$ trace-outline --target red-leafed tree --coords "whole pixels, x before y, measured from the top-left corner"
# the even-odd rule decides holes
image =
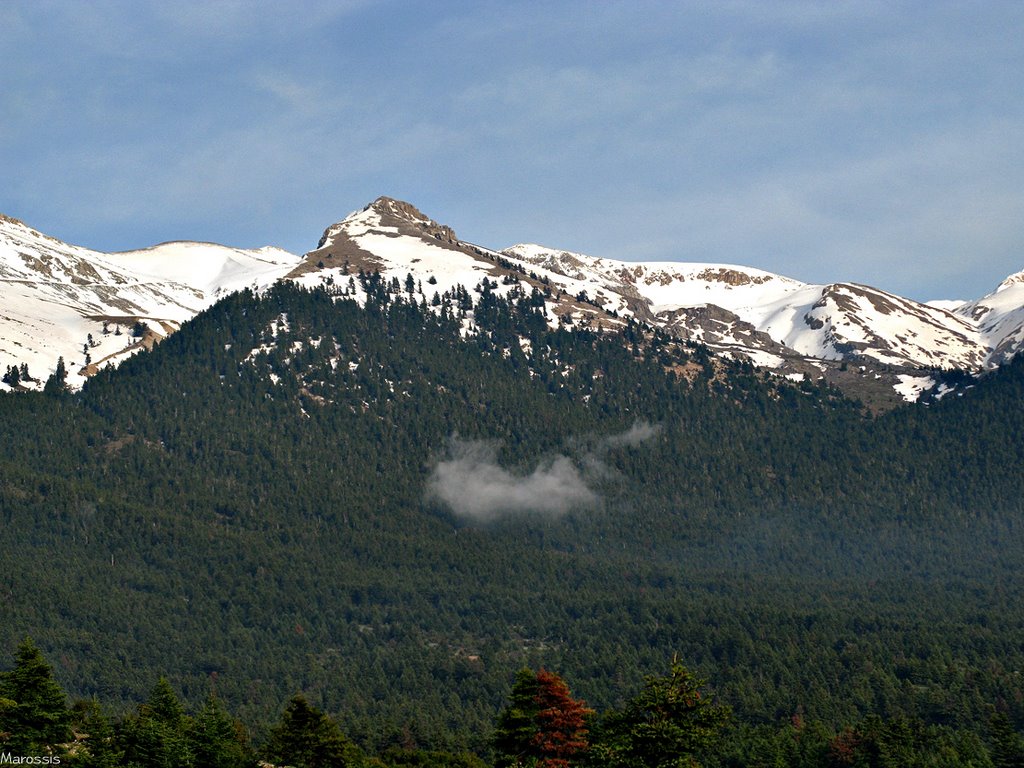
[[[493,742],[498,756],[496,762],[497,768],[539,767],[544,768],[567,768],[571,758],[587,749],[587,717],[594,713],[583,701],[573,698],[568,686],[560,676],[542,669],[535,673],[528,668],[518,672],[507,706],[499,716]]]

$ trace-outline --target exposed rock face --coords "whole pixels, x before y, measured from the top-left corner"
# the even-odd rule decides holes
[[[364,208],[362,212],[376,214],[379,226],[395,228],[405,234],[424,234],[438,241],[453,244],[459,241],[452,227],[435,222],[409,203],[383,196],[378,198]],[[321,250],[344,229],[344,224],[353,217],[349,217],[344,221],[333,225],[325,230],[313,252]]]
[[[403,229],[407,225],[413,225],[415,231],[421,232],[441,242],[456,244],[458,239],[455,233],[449,226],[440,224],[427,217],[411,204],[386,197],[380,197],[367,207],[377,212],[381,217],[382,223]]]
[[[371,232],[391,236],[409,236],[429,240],[435,244],[467,252],[467,247],[460,243],[452,227],[435,222],[409,203],[382,196],[378,198],[361,210],[328,227],[319,240],[317,248],[305,255],[303,262],[288,276],[295,277],[320,269],[346,264],[353,270],[373,271],[381,269],[385,265],[375,254],[359,245],[358,237]]]
[[[737,286],[755,284],[759,285],[766,282],[771,278],[761,275],[753,275],[737,270],[725,268],[710,268],[702,271],[696,275],[697,279],[709,282],[719,282],[733,286]]]

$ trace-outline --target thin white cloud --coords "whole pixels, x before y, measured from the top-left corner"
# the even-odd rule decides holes
[[[584,508],[596,504],[598,496],[588,486],[581,472],[567,456],[556,456],[541,463],[529,474],[517,475],[499,465],[497,459],[497,445],[486,441],[462,441],[454,438],[450,444],[448,457],[437,463],[428,485],[428,494],[446,505],[458,516],[480,522],[487,522],[504,515],[524,513],[547,515],[561,515],[575,508]]]
[[[348,14],[371,6],[374,0],[303,0],[302,4],[288,0],[180,0],[172,4],[158,3],[153,6],[153,12],[160,25],[178,34],[214,38],[221,41],[228,39],[261,39],[270,33],[283,30],[296,34],[331,23]]]
[[[561,516],[571,511],[595,507],[600,498],[592,485],[611,476],[603,461],[609,450],[640,447],[661,433],[661,426],[639,420],[625,431],[598,439],[592,448],[576,451],[577,459],[561,454],[546,457],[529,473],[516,473],[501,466],[498,459],[498,445],[495,441],[450,439],[445,456],[435,464],[427,484],[427,497],[443,504],[460,517],[477,522],[489,522],[501,517],[516,515]]]
[[[613,449],[625,447],[637,447],[657,437],[662,431],[662,426],[644,421],[637,421],[624,432],[608,436],[600,441],[600,448],[605,449]]]
[[[290,118],[321,118],[335,115],[342,110],[353,107],[353,101],[345,96],[344,90],[323,82],[311,82],[306,79],[299,79],[284,71],[261,68],[250,75],[250,83],[252,88],[270,95],[278,102],[278,108],[283,107]]]

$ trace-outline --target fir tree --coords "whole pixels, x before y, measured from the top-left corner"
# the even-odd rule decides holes
[[[139,707],[138,714],[123,722],[120,736],[125,747],[125,761],[127,765],[143,768],[161,768],[175,766],[189,766],[193,764],[193,757],[188,738],[191,723],[181,704],[166,678],[161,677],[145,703]]]
[[[344,768],[357,762],[359,754],[355,746],[344,736],[336,723],[329,717],[310,705],[303,695],[298,694],[290,700],[277,726],[272,729],[264,751],[265,758],[275,763],[302,768]]]
[[[195,762],[196,766],[217,766],[217,768],[253,768],[257,763],[255,755],[249,746],[245,733],[240,724],[236,723],[227,712],[220,700],[211,694],[203,707],[194,717],[190,734]]]
[[[608,714],[595,741],[592,764],[609,768],[688,768],[700,766],[699,760],[717,741],[730,716],[728,708],[714,703],[702,694],[703,681],[696,678],[679,661],[674,659],[668,677],[648,677],[641,693],[628,702],[623,711]]]
[[[992,761],[995,768],[1024,768],[1024,740],[1013,728],[1007,716],[1003,713],[999,713],[992,716],[989,726],[992,743]]]
[[[124,764],[124,754],[116,738],[113,727],[96,699],[77,703],[74,708],[75,732],[80,733],[79,740],[84,749],[76,753],[72,764],[77,768],[118,768]]]
[[[59,357],[54,371],[48,378],[44,386],[44,393],[51,395],[60,394],[67,391],[66,379],[67,375],[66,369],[63,357]]]
[[[14,668],[0,674],[0,741],[8,750],[25,754],[52,751],[55,746],[69,739],[71,716],[67,706],[65,693],[53,678],[52,669],[32,640],[26,638],[17,648]]]

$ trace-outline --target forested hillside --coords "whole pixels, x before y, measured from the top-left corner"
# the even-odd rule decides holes
[[[795,716],[836,732],[871,715],[988,737],[994,712],[1024,728],[1022,621],[1024,365],[1016,362],[946,399],[873,417],[832,391],[775,379],[631,323],[621,337],[570,326],[550,330],[531,295],[496,296],[486,288],[446,297],[439,315],[415,289],[360,274],[367,304],[283,283],[262,295],[245,292],[226,297],[155,348],[93,378],[79,394],[1,396],[0,517],[4,543],[0,581],[0,649],[13,649],[30,634],[54,664],[57,679],[75,697],[97,696],[116,711],[132,708],[163,674],[196,710],[212,689],[234,713],[257,729],[275,720],[287,698],[300,691],[370,752],[395,744],[483,751],[516,670],[526,665],[558,670],[598,710],[622,705],[643,678],[679,654],[750,734],[776,733]],[[477,333],[464,335],[470,305]]]

